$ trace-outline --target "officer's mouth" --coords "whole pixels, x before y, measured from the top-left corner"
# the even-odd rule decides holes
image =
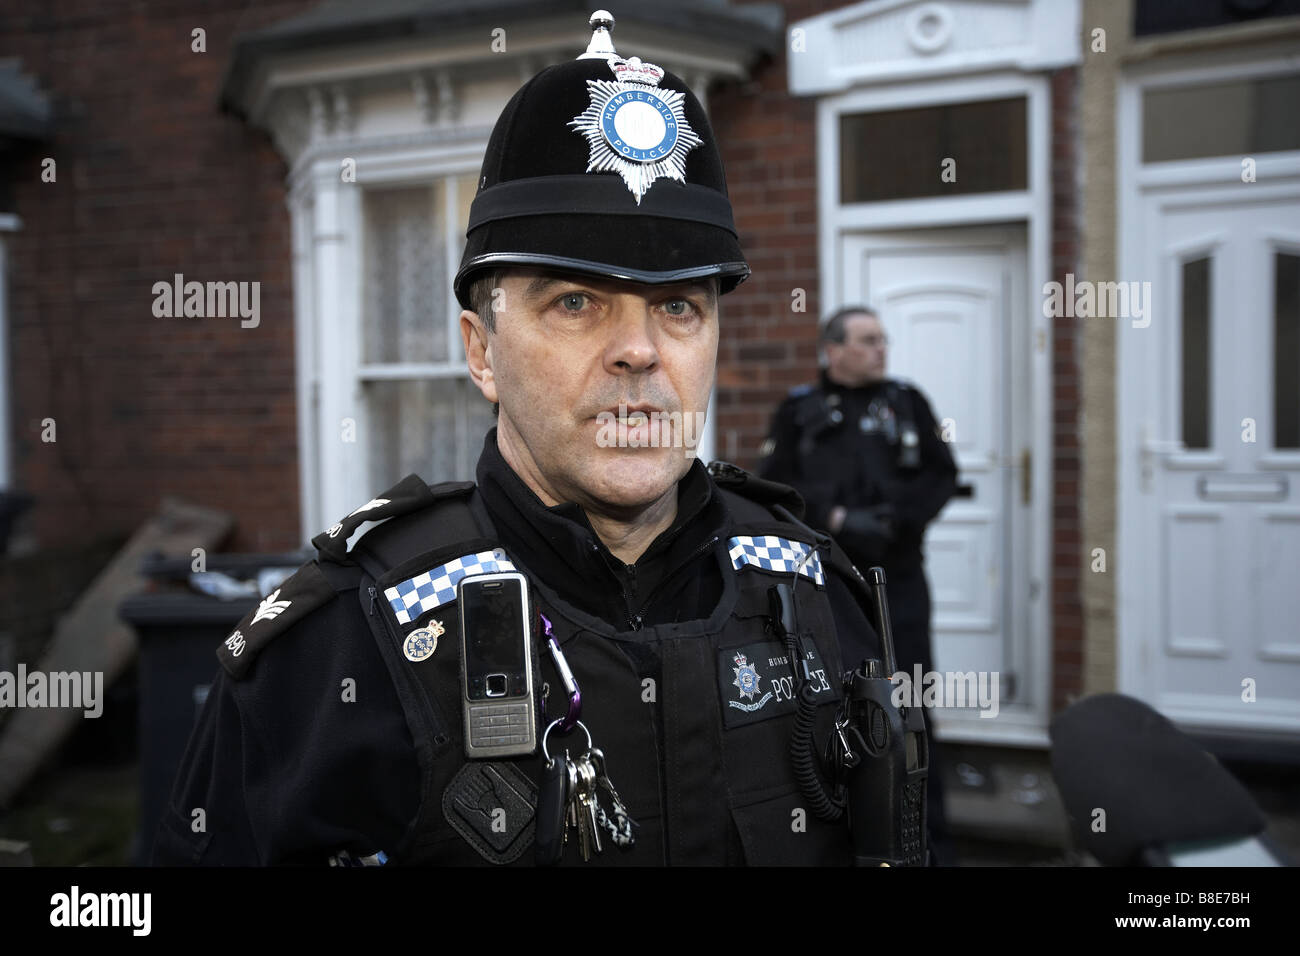
[[[621,404],[601,411],[595,417],[598,426],[597,443],[603,447],[635,448],[656,447],[671,439],[670,421],[660,407],[648,404],[625,405]]]

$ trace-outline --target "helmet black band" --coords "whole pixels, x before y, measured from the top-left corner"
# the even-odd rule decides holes
[[[614,176],[555,175],[506,181],[481,191],[472,202],[469,218],[468,233],[487,222],[536,215],[571,214],[641,217],[652,216],[717,226],[736,236],[731,206],[726,195],[714,189],[696,185],[671,182],[660,183],[646,194],[639,205],[635,203],[622,181]]]
[[[693,267],[672,271],[643,271],[617,265],[545,254],[497,253],[483,255],[466,264],[462,271],[466,273],[489,269],[494,266],[551,269],[654,285],[684,282],[699,278],[718,277],[720,281],[720,293],[728,292],[750,273],[750,269],[744,261],[740,261]]]

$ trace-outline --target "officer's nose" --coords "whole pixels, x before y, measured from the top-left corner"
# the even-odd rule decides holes
[[[609,338],[606,350],[606,367],[613,374],[652,372],[658,368],[659,358],[654,339],[653,317],[651,307],[645,299],[639,296],[619,296],[611,320]]]

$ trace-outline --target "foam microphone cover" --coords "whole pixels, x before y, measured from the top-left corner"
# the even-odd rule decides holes
[[[1132,865],[1143,848],[1188,841],[1239,838],[1262,832],[1266,824],[1257,805],[1245,788],[1209,753],[1160,714],[1139,700],[1119,694],[1099,694],[1076,702],[1051,721],[1052,771],[1078,836],[1089,852],[1105,865]],[[1104,810],[1105,830],[1095,830],[1096,809]]]

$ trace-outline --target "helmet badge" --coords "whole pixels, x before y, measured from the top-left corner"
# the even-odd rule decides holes
[[[587,139],[591,150],[586,172],[618,172],[638,204],[657,179],[665,177],[685,183],[685,159],[688,152],[702,142],[687,122],[684,113],[685,93],[657,87],[665,74],[661,68],[634,57],[627,59],[615,56],[608,61],[616,80],[587,80],[590,102],[586,110],[568,123]]]

